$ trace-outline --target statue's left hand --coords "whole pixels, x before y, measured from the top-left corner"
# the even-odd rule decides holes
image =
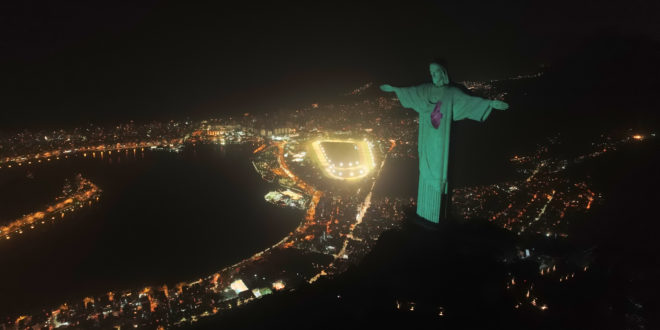
[[[501,110],[505,110],[509,108],[509,107],[508,103],[498,100],[491,100],[491,105],[494,109]]]

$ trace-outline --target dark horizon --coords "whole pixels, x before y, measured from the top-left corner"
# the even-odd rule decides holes
[[[404,5],[357,3],[339,3],[298,6],[280,4],[227,6],[218,4],[182,3],[166,1],[153,1],[148,3],[60,4],[21,4],[4,10],[4,40],[0,54],[0,67],[3,71],[0,128],[10,130],[69,127],[89,123],[102,124],[135,121],[199,119],[225,114],[260,113],[292,108],[332,97],[368,82],[402,84],[415,84],[427,80],[427,62],[439,56],[447,58],[453,80],[490,80],[539,71],[541,67],[555,64],[583,47],[593,37],[634,38],[655,42],[659,36],[653,26],[658,24],[650,16],[654,4],[641,1],[627,6],[625,11],[606,6],[594,7],[586,5],[516,6],[485,4],[478,6],[422,1]]]

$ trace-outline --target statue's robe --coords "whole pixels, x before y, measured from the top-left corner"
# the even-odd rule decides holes
[[[417,214],[421,217],[435,223],[439,222],[442,199],[443,194],[448,195],[448,160],[451,122],[466,119],[484,121],[489,115],[492,110],[490,100],[466,94],[458,88],[447,85],[440,87],[435,87],[432,83],[417,86],[395,88],[395,92],[403,107],[412,109],[419,113],[419,129],[418,146],[420,175],[419,179],[417,205]],[[430,116],[439,101],[441,116],[438,128],[434,127]]]

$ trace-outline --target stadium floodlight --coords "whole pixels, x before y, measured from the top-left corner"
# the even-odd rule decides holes
[[[316,152],[320,167],[329,177],[342,180],[353,180],[364,177],[374,167],[370,164],[375,164],[373,150],[369,144],[359,140],[349,140],[322,140],[312,143],[312,150]],[[330,156],[333,156],[334,149],[328,150],[324,147],[323,143],[344,143],[353,144],[353,148],[358,151],[356,155],[358,159],[347,159],[346,163],[337,159],[333,160]],[[343,176],[345,170],[346,172],[346,177]]]

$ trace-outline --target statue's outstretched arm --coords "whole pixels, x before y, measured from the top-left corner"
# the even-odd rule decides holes
[[[491,100],[490,104],[492,108],[499,110],[505,110],[509,108],[509,107],[508,103],[498,100]]]
[[[380,89],[385,92],[394,92],[396,88],[388,84],[384,84],[380,86]]]
[[[387,92],[395,92],[397,97],[403,108],[412,109],[418,112],[420,111],[419,104],[421,104],[422,97],[419,86],[401,87],[395,87],[388,84],[380,85],[380,90]]]

